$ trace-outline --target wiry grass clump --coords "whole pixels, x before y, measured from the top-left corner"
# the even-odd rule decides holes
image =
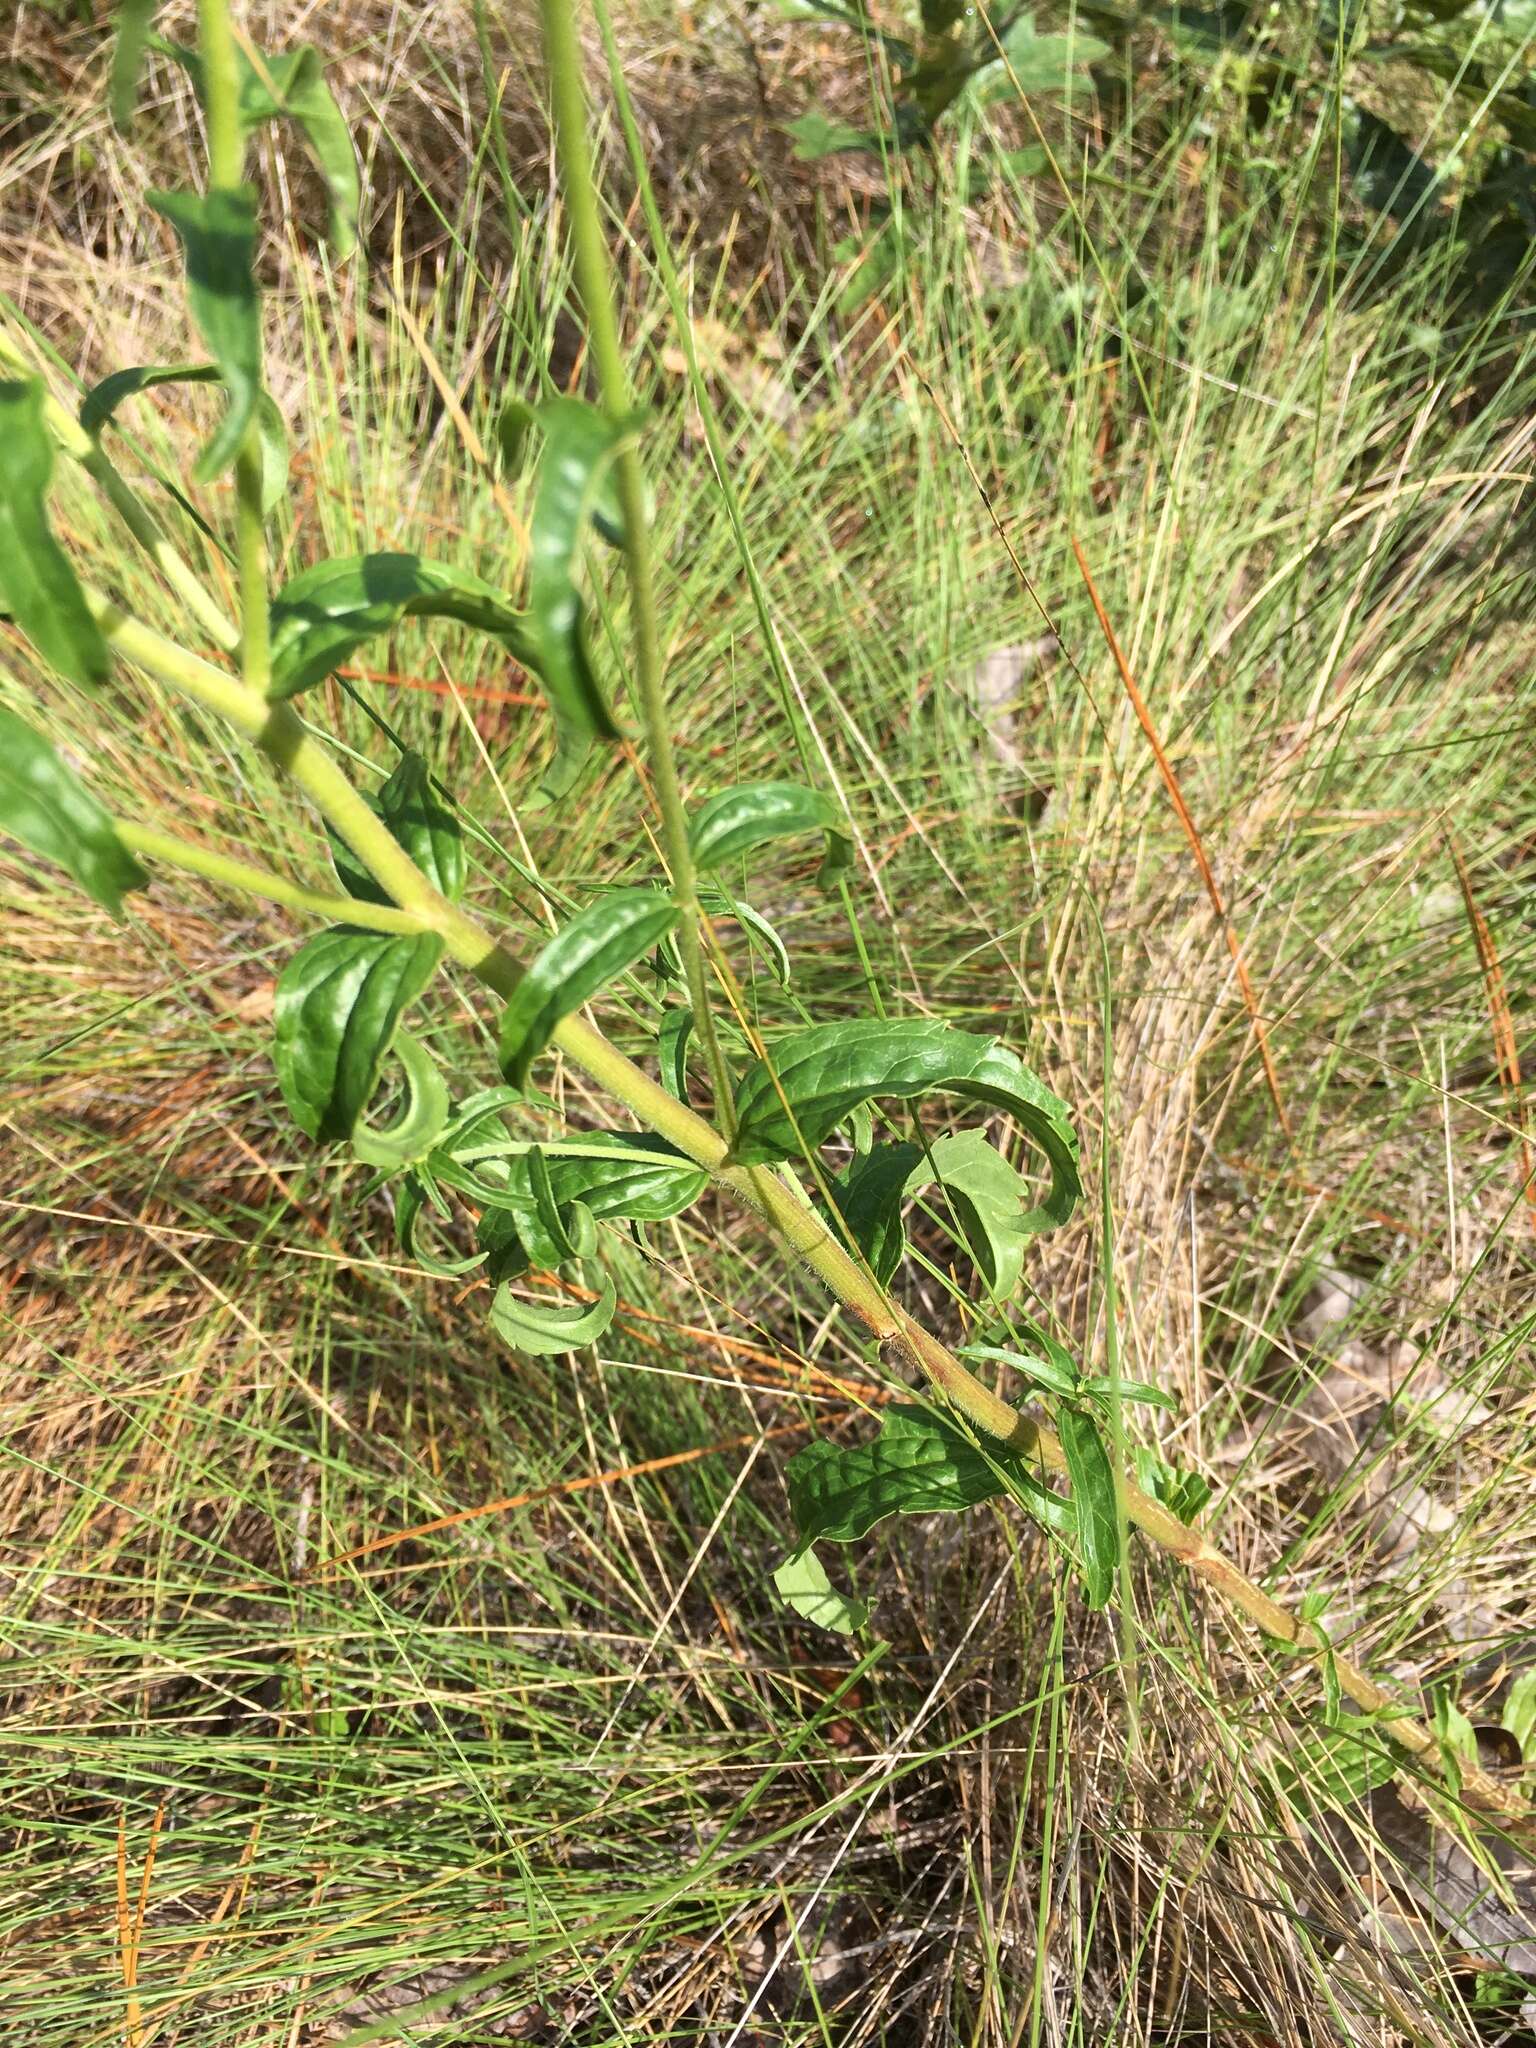
[[[1138,1554],[1127,1627],[1085,1616],[1017,1516],[885,1525],[857,1565],[878,1625],[852,1649],[786,1618],[765,1582],[784,1545],[781,1457],[882,1391],[822,1298],[707,1202],[622,1256],[623,1313],[597,1361],[512,1362],[458,1298],[391,1257],[388,1206],[285,1122],[267,1054],[272,979],[300,928],[288,915],[161,883],[115,928],[7,863],[6,1568],[11,1871],[0,1913],[18,2041],[544,2040],[1512,2041],[1533,1960],[1522,1895],[1434,1865],[1422,1821],[1393,1794],[1355,1802],[1320,1764],[1316,1666],[1243,1637],[1173,1568]],[[1532,1220],[1518,1061],[1532,1069],[1530,491],[1536,371],[1521,305],[1459,306],[1431,262],[1390,264],[1382,231],[1331,211],[1326,134],[1292,136],[1279,172],[1134,102],[1112,141],[1075,110],[1100,175],[966,209],[942,167],[896,274],[854,310],[793,169],[794,240],[773,231],[774,185],[712,210],[674,173],[660,257],[636,207],[614,221],[657,510],[668,683],[689,794],[790,768],[845,798],[861,839],[847,904],[792,872],[751,882],[796,961],[788,989],[732,939],[754,1023],[889,1008],[1003,1033],[1078,1107],[1097,1197],[1030,1269],[1041,1307],[1101,1369],[1112,1271],[1122,1367],[1179,1394],[1136,1438],[1216,1488],[1208,1519],[1250,1574],[1318,1596],[1341,1650],[1490,1724],[1530,1660]],[[365,270],[334,280],[293,234],[273,250],[274,384],[301,449],[282,567],[356,547],[412,546],[507,579],[522,549],[472,457],[502,396],[580,377],[527,71],[508,76],[514,149],[492,146],[472,11],[295,24],[329,45],[365,147],[404,167]],[[329,707],[363,764],[388,765],[383,716],[498,827],[474,850],[477,909],[525,935],[593,884],[655,871],[649,823],[622,762],[553,819],[519,807],[548,743],[540,708],[478,642],[412,626]],[[32,105],[3,202],[54,183],[1,283],[46,334],[101,369],[185,354],[167,249],[108,194],[130,188],[115,141]],[[122,690],[82,715],[94,786],[125,814],[187,790],[168,827],[320,881],[325,847],[243,755],[213,791],[203,714]],[[666,158],[668,91],[709,73],[728,37],[639,21],[641,125]],[[68,476],[57,518],[94,580],[161,624],[166,598]],[[135,409],[125,467],[179,478],[204,415],[194,393]],[[919,1231],[907,1298],[952,1336],[968,1317],[948,1238]],[[470,996],[439,993],[430,1035],[447,1070],[487,1071],[494,1023]],[[1226,930],[1084,587],[1077,541],[1226,908]],[[614,1030],[639,1055],[656,1014],[643,979]],[[89,233],[56,182],[88,148]],[[6,628],[6,702],[40,680]],[[757,291],[728,292],[736,233],[756,250]],[[1274,1071],[1267,1084],[1232,948],[1245,965]],[[554,1083],[577,1126],[600,1117],[570,1073]],[[616,586],[604,658],[616,673],[628,643]],[[692,310],[693,374],[667,288]],[[228,565],[182,522],[216,587]]]

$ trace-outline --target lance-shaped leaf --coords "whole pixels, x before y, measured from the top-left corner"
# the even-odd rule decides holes
[[[441,954],[441,940],[432,934],[394,936],[341,927],[316,935],[284,968],[276,984],[274,1058],[284,1098],[299,1127],[319,1142],[350,1138],[373,1092],[402,1014],[427,984]]]
[[[1068,1406],[1058,1411],[1057,1422],[1072,1491],[1086,1596],[1089,1608],[1103,1608],[1111,1598],[1121,1555],[1121,1534],[1113,1467],[1096,1423],[1087,1414]]]
[[[396,1120],[382,1131],[360,1115],[351,1134],[352,1149],[357,1159],[391,1173],[428,1156],[448,1121],[450,1102],[446,1085],[430,1055],[414,1036],[402,1030],[396,1037],[393,1050],[400,1060],[405,1084],[405,1101]]]
[[[533,1060],[548,1042],[560,1019],[585,1004],[616,976],[641,960],[676,923],[677,911],[670,899],[653,888],[618,889],[583,908],[542,948],[509,999],[502,1016],[499,1053],[502,1072],[513,1086],[523,1088]]]
[[[130,367],[111,374],[90,389],[82,403],[79,416],[83,429],[97,439],[125,400],[140,392],[170,383],[219,383],[222,374],[216,364],[180,364]],[[286,494],[289,471],[289,457],[285,424],[275,400],[264,388],[258,396],[255,418],[261,466],[261,510],[269,516]]]
[[[119,840],[111,818],[86,786],[45,739],[19,717],[0,706],[0,832],[13,837],[32,852],[63,867],[91,897],[115,916],[121,916],[123,893],[146,886],[149,877]]]
[[[1020,1231],[1034,1232],[1066,1221],[1081,1194],[1076,1139],[1066,1105],[1001,1043],[937,1023],[869,1020],[816,1026],[787,1035],[745,1073],[735,1095],[737,1131],[731,1158],[741,1164],[772,1163],[813,1151],[861,1104],[877,1098],[913,1099],[946,1091],[1008,1110],[1046,1155],[1053,1176],[1046,1200],[1019,1216]]]
[[[989,1458],[942,1417],[920,1407],[901,1404],[887,1408],[879,1435],[863,1444],[847,1448],[822,1439],[799,1453],[786,1466],[786,1479],[796,1530],[803,1546],[823,1540],[845,1543],[859,1539],[879,1521],[895,1513],[957,1512],[991,1499],[1011,1495],[1022,1500],[1050,1526],[1063,1532],[1076,1526],[1072,1505],[1041,1483],[1020,1460],[999,1451]]]
[[[344,260],[356,246],[360,198],[360,176],[350,131],[330,89],[319,53],[310,45],[279,53],[250,52],[237,42],[237,114],[244,136],[268,120],[289,120],[302,134],[325,183],[329,209],[328,236],[336,259]],[[155,38],[157,47],[178,61],[191,78],[201,100],[206,100],[202,59],[196,51]]]
[[[484,1264],[486,1255],[483,1251],[450,1259],[443,1258],[427,1250],[420,1238],[421,1219],[429,1206],[435,1215],[446,1218],[450,1212],[438,1194],[429,1172],[417,1171],[404,1173],[395,1188],[396,1231],[403,1254],[424,1271],[437,1277],[458,1277]]]
[[[428,561],[412,553],[383,552],[330,559],[305,570],[285,585],[271,606],[272,698],[289,699],[342,666],[353,652],[371,638],[394,628],[403,617],[449,618],[495,638],[520,664],[532,665],[537,655],[527,618],[490,585],[468,571]]]
[[[695,1026],[692,1008],[684,1004],[670,1007],[664,1013],[658,1032],[658,1055],[661,1080],[677,1101],[687,1104],[688,1099],[687,1074],[687,1048]]]
[[[364,798],[373,812],[385,823],[390,833],[442,895],[455,902],[462,896],[465,880],[465,856],[461,831],[455,816],[434,793],[427,764],[420,755],[407,750],[377,795]],[[333,862],[339,879],[349,894],[358,900],[386,904],[393,900],[333,830],[329,829]]]
[[[776,1591],[790,1609],[816,1625],[844,1634],[852,1633],[865,1626],[869,1617],[868,1603],[856,1597],[840,1593],[832,1586],[824,1568],[812,1550],[806,1550],[790,1557],[774,1572],[773,1581]]]
[[[555,398],[531,409],[514,402],[503,412],[503,422],[514,418],[540,426],[545,438],[531,520],[529,611],[537,649],[534,665],[548,690],[557,725],[557,755],[541,786],[546,799],[564,795],[574,785],[592,738],[614,740],[621,735],[592,667],[587,642],[585,609],[576,579],[579,550],[589,517],[612,538],[612,510],[605,505],[604,492],[614,452],[639,423],[634,419],[616,422],[594,407],[573,398]],[[501,433],[504,450],[511,431]]]
[[[737,786],[717,794],[701,807],[690,823],[689,838],[696,866],[704,871],[724,865],[771,841],[814,833],[826,834],[826,854],[821,868],[824,876],[846,867],[852,854],[845,819],[839,808],[824,794],[790,782],[764,782]]]
[[[23,382],[0,382],[0,605],[48,662],[65,676],[89,689],[103,683],[110,672],[111,659],[106,641],[89,610],[71,564],[52,533],[47,514],[47,495],[53,468],[53,446],[45,423],[44,390],[40,379]]]
[[[128,133],[136,107],[139,80],[153,22],[160,0],[119,0],[118,24],[109,83],[109,104],[113,123],[120,134]]]
[[[903,1259],[906,1243],[902,1217],[910,1176],[923,1168],[923,1148],[912,1142],[878,1145],[855,1159],[845,1173],[830,1179],[827,1186],[846,1229],[882,1288],[892,1280]]]
[[[259,300],[254,275],[257,224],[254,188],[243,186],[237,189],[215,189],[201,195],[188,191],[146,193],[147,203],[171,224],[184,246],[189,302],[196,325],[216,363],[228,398],[224,418],[198,459],[194,474],[199,482],[211,482],[235,463],[257,414],[262,381],[262,341]]]

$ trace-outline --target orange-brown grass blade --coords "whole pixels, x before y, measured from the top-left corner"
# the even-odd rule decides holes
[[[1519,1140],[1523,1192],[1529,1209],[1532,1228],[1536,1233],[1536,1170],[1526,1118],[1522,1076],[1515,1025],[1493,934],[1474,897],[1470,874],[1452,833],[1447,829],[1447,838],[1482,971],[1492,1026],[1496,1067],[1507,1096]]]
[[[1096,615],[1130,701],[1148,741],[1193,854],[1205,888],[1225,938],[1257,1044],[1269,1092],[1283,1133],[1289,1141],[1293,1129],[1282,1099],[1267,1031],[1236,931],[1228,913],[1199,832],[1145,702],[1123,652],[1096,587],[1088,562],[1076,537],[1071,537],[1072,548]]]

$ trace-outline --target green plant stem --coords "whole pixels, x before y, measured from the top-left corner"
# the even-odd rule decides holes
[[[557,1026],[553,1042],[602,1089],[682,1151],[767,1222],[878,1341],[883,1362],[893,1371],[918,1371],[974,1425],[1018,1456],[1063,1473],[1066,1459],[1055,1433],[1003,1401],[895,1303],[835,1239],[802,1195],[771,1174],[754,1175],[726,1165],[728,1145],[721,1133],[654,1081],[591,1026],[573,1015]],[[518,960],[478,923],[434,889],[288,703],[270,704],[225,671],[181,649],[95,593],[86,595],[101,630],[120,655],[224,718],[291,777],[399,905],[441,936],[449,955],[498,995],[509,996],[524,972]],[[1187,1525],[1128,1480],[1123,1491],[1128,1518],[1191,1574],[1204,1580],[1268,1634],[1293,1646],[1326,1654],[1329,1645],[1320,1631],[1273,1600],[1198,1530]],[[1391,1737],[1432,1769],[1440,1769],[1441,1746],[1431,1729],[1340,1654],[1334,1664],[1342,1691],[1365,1712],[1391,1717]],[[1462,1766],[1461,1791],[1466,1802],[1515,1822],[1529,1817],[1520,1797],[1474,1765]]]
[[[312,889],[226,855],[122,819],[114,819],[114,829],[120,841],[133,852],[151,860],[162,861],[244,894],[252,895],[322,919],[391,934],[415,934],[429,928],[418,915],[396,908]]]
[[[241,606],[241,667],[247,684],[264,696],[271,679],[267,554],[262,509],[261,459],[257,431],[253,423],[236,460],[237,552]],[[228,0],[199,0],[199,23],[211,183],[214,188],[238,190],[243,180],[244,142],[239,120],[239,73]]]
[[[639,454],[628,436],[620,443],[615,460],[636,636],[636,672],[641,709],[674,897],[680,914],[678,937],[694,1019],[713,1083],[717,1115],[730,1130],[732,1087],[712,1016],[702,940],[703,922],[666,701],[644,480]],[[567,210],[575,276],[587,321],[590,349],[605,412],[616,424],[628,418],[634,403],[618,325],[608,252],[587,133],[587,107],[575,0],[540,0],[543,35],[563,193]]]

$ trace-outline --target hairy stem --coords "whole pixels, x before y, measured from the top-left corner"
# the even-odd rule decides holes
[[[636,635],[636,671],[641,708],[674,896],[680,913],[679,941],[694,1020],[715,1089],[716,1113],[729,1126],[732,1087],[711,1014],[697,886],[666,701],[643,471],[636,448],[626,436],[615,459]],[[616,424],[630,416],[633,399],[615,308],[611,269],[587,133],[587,110],[575,0],[540,0],[557,146],[576,278],[587,323],[591,354],[605,411]]]
[[[923,1376],[978,1429],[1010,1451],[1063,1474],[1066,1460],[1055,1432],[1009,1405],[897,1305],[834,1237],[800,1192],[770,1174],[752,1174],[725,1164],[729,1146],[719,1131],[669,1094],[583,1019],[571,1015],[554,1032],[554,1043],[601,1088],[714,1176],[716,1182],[758,1213],[878,1341],[884,1363],[894,1371]],[[170,642],[95,594],[87,593],[94,616],[118,654],[226,719],[293,779],[402,909],[442,937],[447,953],[503,998],[515,988],[523,972],[520,961],[470,916],[444,898],[418,869],[290,705],[268,703],[233,676]],[[1218,1548],[1129,1481],[1124,1486],[1126,1517],[1180,1564],[1207,1583],[1273,1638],[1322,1655],[1329,1645],[1320,1631],[1273,1600]],[[1434,1770],[1440,1766],[1440,1744],[1431,1730],[1342,1655],[1333,1658],[1340,1688],[1360,1709],[1389,1718],[1391,1738]],[[1466,1802],[1512,1821],[1528,1818],[1520,1796],[1474,1766],[1465,1766],[1460,1782]]]

